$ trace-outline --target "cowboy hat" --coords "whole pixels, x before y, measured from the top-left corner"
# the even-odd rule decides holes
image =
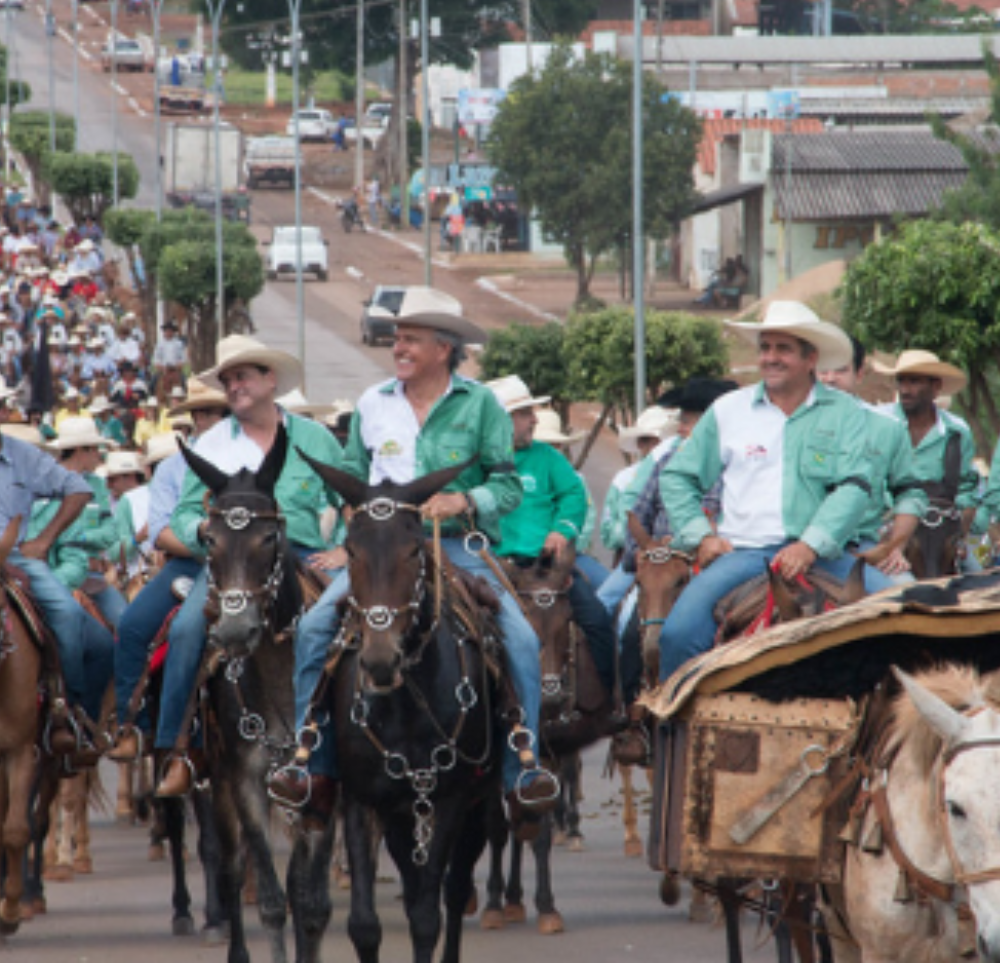
[[[739,388],[738,382],[728,379],[700,378],[691,379],[682,386],[677,386],[668,390],[657,399],[657,405],[667,409],[677,408],[683,411],[704,413],[718,397]]]
[[[291,413],[310,418],[320,418],[336,412],[336,406],[331,403],[315,403],[309,402],[300,389],[296,388],[277,399],[276,403]]]
[[[655,438],[661,441],[677,434],[679,423],[679,409],[667,409],[657,405],[653,405],[642,412],[632,426],[621,429],[618,437],[619,449],[624,452],[635,455],[639,453],[638,440],[645,437]]]
[[[510,375],[486,382],[486,387],[490,388],[502,406],[510,413],[520,409],[547,404],[550,400],[550,396],[533,397],[524,381],[518,375]]]
[[[460,302],[445,293],[433,288],[422,286],[412,286],[407,288],[395,314],[397,325],[406,325],[433,329],[454,335],[466,342],[484,344],[488,336],[484,330],[462,316],[462,308]]]
[[[113,410],[113,406],[105,395],[99,395],[93,399],[89,406],[90,415],[98,415],[108,411]]]
[[[353,402],[347,399],[335,399],[332,404],[334,410],[328,414],[323,419],[324,423],[329,427],[336,430],[341,427],[341,419],[347,416],[349,420],[355,409]]]
[[[115,445],[112,441],[101,435],[92,417],[86,416],[68,417],[63,419],[58,428],[58,436],[49,443],[50,448],[61,451],[87,447],[108,446]]]
[[[17,392],[17,386],[9,386],[3,376],[0,374],[0,401],[1,401],[14,396]]]
[[[186,392],[184,388],[179,385],[175,385],[170,389],[169,397],[179,403],[186,398]]]
[[[238,365],[259,365],[274,372],[276,379],[276,396],[284,395],[300,385],[304,379],[302,363],[290,354],[267,347],[262,341],[242,335],[231,335],[216,343],[216,365],[199,375],[208,387],[224,390],[218,375]]]
[[[145,476],[143,459],[139,453],[132,451],[116,451],[109,454],[104,466],[106,478],[126,474],[136,474]]]
[[[186,398],[168,409],[167,414],[171,418],[181,414],[196,410],[212,408],[224,409],[228,407],[228,400],[223,392],[209,387],[197,376],[190,376],[187,383],[188,392]]]
[[[762,324],[725,320],[725,325],[744,340],[757,347],[760,335],[766,333],[782,333],[791,335],[812,345],[818,353],[817,367],[821,369],[837,369],[850,364],[853,357],[853,347],[847,334],[837,326],[823,321],[803,303],[792,301],[773,301],[768,307]]]
[[[536,413],[537,423],[534,432],[535,441],[556,445],[570,445],[576,443],[586,435],[586,431],[578,430],[567,434],[562,431],[561,419],[558,413],[551,409],[541,409]]]
[[[33,445],[38,448],[45,448],[45,440],[36,426],[22,423],[4,423],[0,428],[0,433],[5,438],[10,437]]]
[[[176,437],[171,431],[154,435],[147,439],[146,446],[145,464],[149,466],[154,465],[178,452],[180,448]]]
[[[74,247],[74,251],[88,253],[94,250],[95,246],[92,240],[88,238],[86,238]]]
[[[875,372],[894,377],[905,375],[923,376],[940,379],[942,383],[941,395],[954,395],[963,389],[967,383],[967,377],[960,369],[939,359],[937,355],[929,351],[918,349],[911,349],[901,352],[893,367],[873,360],[872,367]]]
[[[194,430],[194,423],[190,414],[185,413],[169,419],[170,428],[174,431],[184,429]]]

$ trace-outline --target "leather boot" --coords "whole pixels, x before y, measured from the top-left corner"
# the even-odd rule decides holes
[[[647,711],[637,704],[632,704],[628,709],[629,724],[627,728],[613,738],[612,751],[615,761],[620,765],[649,767],[652,763],[651,742],[646,723]]]
[[[199,771],[204,765],[204,758],[202,752],[196,749],[192,749],[185,753],[178,753],[172,756],[166,771],[156,788],[155,795],[159,798],[182,797],[190,793],[196,780]]]
[[[108,758],[115,762],[132,762],[139,758],[140,752],[140,742],[139,733],[131,726],[120,731],[113,747],[107,754]]]

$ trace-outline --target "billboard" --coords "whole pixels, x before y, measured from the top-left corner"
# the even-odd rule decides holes
[[[481,89],[463,89],[458,92],[457,117],[460,124],[464,126],[482,125],[487,126],[491,124],[496,114],[498,106],[506,96],[506,90],[495,88],[485,88]]]

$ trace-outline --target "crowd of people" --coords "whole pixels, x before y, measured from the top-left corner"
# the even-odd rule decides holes
[[[183,345],[169,322],[149,358],[128,319],[116,326],[96,305],[31,287],[15,328],[38,351],[31,333],[56,322],[94,348],[70,355],[113,359],[115,385],[107,396],[94,394],[96,378],[61,373],[61,405],[17,425],[20,397],[15,380],[0,382],[6,402],[0,434],[0,524],[23,516],[12,561],[24,569],[57,642],[69,712],[51,721],[51,743],[80,766],[93,761],[110,746],[95,728],[100,697],[113,677],[117,699],[113,759],[135,759],[155,729],[156,746],[174,753],[157,789],[165,797],[188,792],[202,764],[184,729],[206,638],[206,489],[176,450],[178,433],[208,462],[227,473],[259,467],[283,426],[289,452],[275,489],[291,545],[304,564],[329,576],[328,589],[295,627],[296,733],[332,727],[312,717],[312,700],[350,592],[341,502],[300,452],[366,481],[404,484],[439,468],[467,464],[457,478],[420,508],[426,520],[440,523],[441,545],[452,564],[487,579],[500,598],[500,623],[527,741],[508,743],[502,774],[514,823],[529,824],[553,805],[559,783],[524,748],[537,742],[540,706],[539,641],[515,598],[462,536],[481,531],[495,554],[521,564],[544,552],[576,559],[569,599],[601,681],[615,700],[616,751],[623,762],[647,762],[649,745],[635,701],[640,682],[634,577],[637,546],[626,522],[631,510],[652,535],[673,535],[673,547],[693,559],[695,573],[661,627],[660,675],[663,679],[714,644],[716,602],[768,565],[790,580],[818,570],[842,579],[859,557],[869,592],[912,581],[904,548],[928,510],[928,494],[950,471],[965,533],[981,530],[1000,510],[1000,467],[984,478],[973,464],[974,443],[967,423],[944,408],[943,397],[964,387],[964,373],[927,352],[911,350],[880,370],[896,382],[898,402],[875,408],[856,397],[867,366],[862,346],[798,302],[774,302],[760,324],[731,323],[732,331],[756,349],[761,380],[743,387],[727,379],[698,378],[672,388],[618,436],[630,464],[613,479],[602,512],[566,454],[578,439],[516,373],[484,385],[457,374],[468,343],[486,341],[486,334],[433,288],[409,288],[398,313],[392,378],[369,389],[354,404],[311,405],[302,395],[301,360],[240,334],[219,341],[214,367],[188,377]],[[327,731],[298,750],[305,764],[275,768],[269,779],[272,796],[317,818],[329,816],[339,775],[334,740]],[[153,640],[176,603],[171,588],[180,575],[193,585],[171,624],[159,719],[131,715],[130,704]],[[161,410],[151,389],[176,368],[182,373]],[[148,565],[152,578],[133,599],[124,594],[126,579]],[[591,552],[596,537],[616,556],[610,572]],[[89,614],[73,599],[74,590],[88,595],[100,615]],[[966,571],[979,565],[973,553],[961,555]]]

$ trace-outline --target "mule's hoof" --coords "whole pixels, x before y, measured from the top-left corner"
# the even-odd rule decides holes
[[[148,852],[148,861],[157,862],[165,860],[165,846],[161,843],[154,843],[150,845]]]
[[[505,922],[514,924],[526,922],[526,911],[525,906],[521,903],[507,903],[503,910],[503,915]]]
[[[7,936],[12,935],[18,931],[21,922],[20,909],[19,904],[11,902],[5,899],[0,905],[0,935]]]
[[[178,937],[190,936],[194,934],[195,930],[193,919],[189,916],[178,916],[173,919],[172,924],[172,935]]]
[[[673,906],[679,902],[681,894],[679,875],[672,873],[665,873],[661,879],[659,890],[659,896],[664,905]]]
[[[563,919],[561,915],[557,910],[550,913],[546,913],[539,916],[537,927],[538,931],[541,935],[553,935],[565,932],[565,927]]]
[[[202,930],[202,941],[205,946],[216,946],[224,944],[228,941],[228,932],[221,926],[205,926]]]
[[[643,850],[643,844],[641,839],[637,838],[630,838],[625,840],[624,849],[624,853],[627,858],[638,858],[642,856]]]
[[[45,870],[43,874],[43,880],[54,882],[68,882],[74,880],[74,874],[72,866],[65,864],[58,864]]]
[[[488,908],[482,912],[480,923],[481,929],[486,930],[500,930],[506,927],[504,912],[496,908]]]
[[[565,830],[555,830],[552,835],[552,845],[555,847],[561,847],[566,845],[569,839],[569,837]]]
[[[0,917],[0,936],[5,936],[3,937],[14,935],[18,930],[20,926],[20,919],[13,921],[8,921]]]
[[[29,922],[33,920],[35,914],[30,902],[21,902],[19,905],[19,918],[22,923]]]
[[[463,916],[470,917],[475,916],[478,912],[478,893],[477,888],[473,887],[464,910]]]
[[[569,837],[568,852],[581,853],[586,851],[586,845],[583,836],[579,835],[573,835]]]
[[[93,874],[93,862],[90,856],[75,858],[72,864],[72,868],[75,873],[85,875]]]

